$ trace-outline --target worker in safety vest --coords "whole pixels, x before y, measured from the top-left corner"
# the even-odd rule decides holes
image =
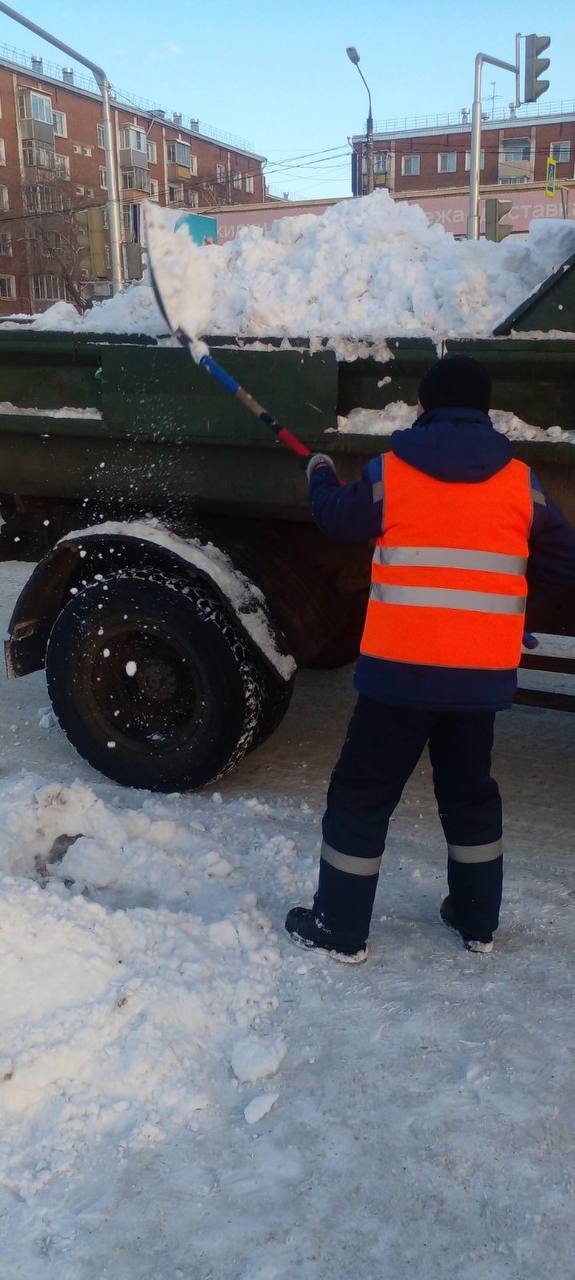
[[[448,894],[441,906],[441,916],[471,951],[490,952],[498,924],[502,890],[502,812],[498,787],[490,772],[495,713],[512,705],[524,630],[527,585],[548,588],[575,581],[575,532],[544,492],[528,466],[513,458],[509,441],[495,430],[488,415],[491,387],[488,371],[467,356],[450,356],[434,363],[419,384],[420,415],[412,428],[392,434],[391,451],[368,462],[358,482],[340,487],[331,458],[314,454],[307,468],[312,512],[322,532],[339,540],[375,539],[369,600],[355,677],[358,700],[328,792],[317,891],[312,909],[297,906],[288,913],[285,926],[295,941],[351,963],[365,960],[372,909],[389,820],[425,747],[429,745],[435,792],[448,848]]]

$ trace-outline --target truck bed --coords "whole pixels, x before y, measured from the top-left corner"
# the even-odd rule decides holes
[[[117,335],[54,333],[0,327],[0,493],[10,499],[101,503],[104,510],[198,511],[308,521],[307,492],[298,463],[208,377],[173,340]],[[390,360],[382,361],[367,357],[346,363],[324,348],[312,351],[307,340],[242,340],[218,337],[209,344],[227,369],[311,447],[333,453],[343,479],[355,477],[363,461],[389,446],[385,436],[337,434],[337,417],[359,407],[380,409],[396,399],[416,403],[419,378],[438,353],[433,342],[423,339],[389,339]],[[494,380],[494,404],[542,427],[558,424],[575,432],[575,397],[573,393],[574,339],[491,338],[483,340],[446,342],[443,351],[462,350],[486,363]],[[515,442],[514,454],[536,468],[547,489],[575,524],[575,450],[569,442]]]

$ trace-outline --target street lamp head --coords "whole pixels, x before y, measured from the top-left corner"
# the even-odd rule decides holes
[[[358,65],[360,60],[360,56],[357,50],[354,46],[346,47],[346,52],[348,57],[353,64]]]

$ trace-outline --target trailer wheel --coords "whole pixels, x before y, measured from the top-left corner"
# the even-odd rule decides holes
[[[46,668],[49,694],[59,723],[79,754],[103,774],[124,785],[161,791],[189,790],[204,785],[231,769],[252,745],[260,728],[265,699],[265,672],[217,600],[204,587],[125,577],[95,583],[69,600],[55,622],[47,645]]]
[[[251,752],[263,744],[278,728],[284,717],[290,704],[295,682],[295,676],[286,682],[266,673],[261,711],[258,726],[253,740],[248,750]]]

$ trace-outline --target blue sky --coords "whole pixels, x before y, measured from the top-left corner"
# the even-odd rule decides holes
[[[481,0],[470,6],[445,0],[389,4],[379,0],[290,0],[285,5],[273,0],[88,0],[12,0],[13,7],[105,66],[112,83],[172,110],[179,110],[246,139],[255,151],[268,157],[271,190],[303,199],[350,193],[347,136],[364,130],[367,98],[363,84],[344,52],[347,44],[357,45],[371,90],[375,120],[457,110],[472,101],[474,55],[480,50],[513,62],[515,30],[550,34],[550,90],[541,103],[575,99],[575,3],[558,0],[546,5],[528,0]],[[0,41],[63,63],[67,59],[0,13]],[[496,107],[505,106],[513,95],[513,77],[489,68],[484,75],[484,98],[491,94],[491,81],[495,78]],[[284,162],[311,152],[326,152],[288,166]]]

